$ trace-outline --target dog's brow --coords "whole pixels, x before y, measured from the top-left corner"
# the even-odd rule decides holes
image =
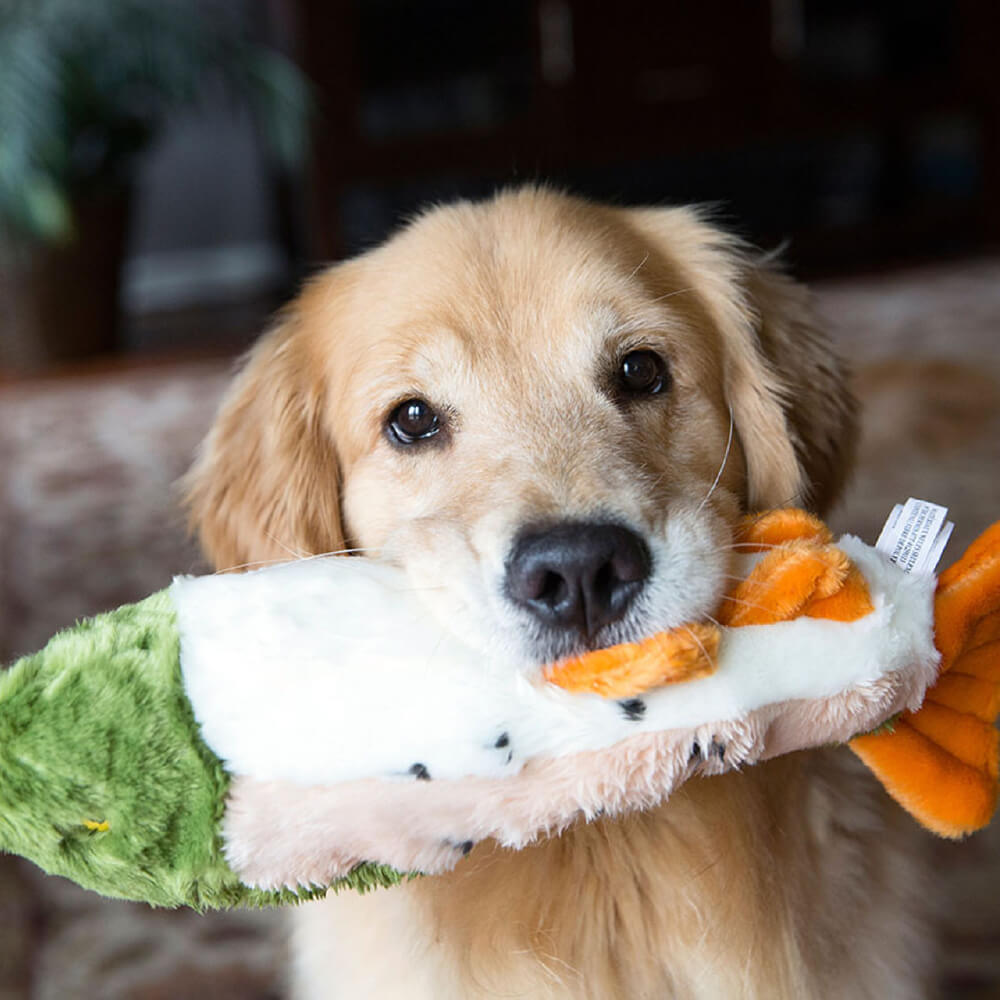
[[[386,382],[419,378],[454,363],[455,359],[468,357],[471,345],[469,339],[450,327],[436,326],[426,328],[418,327],[409,329],[396,335],[390,356],[383,368]]]
[[[611,328],[608,335],[612,338],[619,337],[634,333],[642,332],[650,327],[650,323],[646,319],[634,318],[623,320],[618,320]]]
[[[583,327],[599,334],[608,339],[613,339],[617,337],[638,331],[647,327],[648,323],[635,316],[628,316],[619,305],[612,302],[594,302],[587,307],[582,322]]]
[[[621,319],[610,328],[605,336],[607,342],[619,342],[626,338],[641,334],[651,336],[663,332],[664,326],[662,319],[658,319],[651,316],[635,316],[628,319]]]

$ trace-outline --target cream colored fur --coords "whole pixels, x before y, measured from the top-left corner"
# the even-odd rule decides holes
[[[249,357],[190,478],[192,510],[207,550],[220,568],[354,546],[387,551],[423,589],[430,614],[464,618],[483,641],[530,644],[525,625],[499,594],[498,575],[515,530],[533,519],[613,516],[667,549],[652,603],[623,622],[621,636],[655,628],[679,615],[707,613],[725,587],[732,527],[742,510],[804,501],[823,511],[848,473],[854,409],[840,365],[813,324],[803,291],[689,209],[614,210],[531,187],[476,205],[462,203],[428,212],[382,247],[317,277]],[[306,905],[294,913],[295,988],[297,997],[531,998],[919,997],[929,957],[917,907],[916,840],[909,822],[842,750],[789,756],[740,774],[690,782],[661,808],[620,821],[601,820],[515,853],[483,844],[453,872],[393,890]],[[632,346],[655,348],[670,359],[671,394],[652,405],[622,410],[600,390],[616,352]],[[448,434],[421,454],[403,453],[385,440],[385,418],[392,405],[415,394],[427,398],[447,415]],[[687,549],[670,548],[669,524],[696,516],[700,530]],[[725,462],[731,416],[736,440]]]

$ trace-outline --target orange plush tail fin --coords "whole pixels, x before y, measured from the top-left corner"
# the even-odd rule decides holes
[[[916,712],[903,714],[891,727],[855,738],[850,745],[896,799],[924,825],[942,836],[959,838],[987,825],[997,806],[1000,765],[1000,739],[995,725],[1000,707],[1000,521],[983,533],[957,562],[940,576],[935,597],[935,641],[942,657],[938,681],[927,693],[924,705]]]

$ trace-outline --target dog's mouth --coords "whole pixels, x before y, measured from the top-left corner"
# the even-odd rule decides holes
[[[413,522],[395,538],[389,555],[406,569],[433,616],[481,652],[515,662],[525,670],[619,644],[638,641],[691,622],[710,620],[723,594],[731,555],[730,527],[696,507],[676,507],[664,512],[661,524],[628,529],[624,519],[548,523],[539,529],[537,522],[513,535],[513,541],[500,546],[501,560],[487,559],[453,523],[425,520]],[[579,544],[579,534],[586,535],[586,544]]]
[[[529,625],[523,630],[524,644],[530,652],[530,659],[539,665],[577,657],[589,652],[625,643],[641,641],[661,629],[635,621],[621,621],[600,628],[592,633],[562,630],[536,625]]]

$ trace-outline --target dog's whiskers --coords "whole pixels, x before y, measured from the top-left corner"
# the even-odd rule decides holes
[[[745,542],[734,542],[730,544],[717,547],[715,551],[717,552],[749,549],[754,550],[758,549],[763,550],[781,548],[784,543],[767,543],[751,541]]]
[[[705,658],[706,662],[711,663],[713,662],[712,657],[710,657],[705,647],[696,634],[689,627],[682,625],[681,627],[697,645]]]
[[[708,492],[697,509],[696,513],[700,512],[708,502],[718,485],[720,481],[729,458],[734,434],[734,419],[731,405],[729,408],[729,418],[730,416],[728,437],[723,458],[714,480]]]
[[[681,294],[692,292],[695,290],[693,286],[690,286],[672,291],[659,296],[653,299],[652,302],[654,304],[659,302]]]
[[[382,551],[379,547],[351,547],[307,555],[302,557],[301,561],[305,561],[333,556],[339,556],[356,554],[361,553],[378,553]]]
[[[743,606],[768,613],[773,613],[774,609],[741,599],[727,595],[723,595],[721,600],[731,602]]]
[[[273,542],[291,555],[296,559],[301,559],[305,557],[306,553],[298,550],[284,543],[272,533],[268,531],[264,531],[265,535]]]
[[[358,547],[354,548],[347,548],[300,556],[296,556],[291,559],[278,557],[270,559],[252,561],[221,568],[215,571],[214,576],[241,570],[274,565],[285,564],[292,562],[303,562],[327,557],[342,556],[371,552],[376,553],[382,550],[375,548],[369,548]]]
[[[649,258],[649,253],[647,252],[639,263],[632,271],[628,276],[627,280],[629,280],[636,276],[638,273],[647,262]]]

